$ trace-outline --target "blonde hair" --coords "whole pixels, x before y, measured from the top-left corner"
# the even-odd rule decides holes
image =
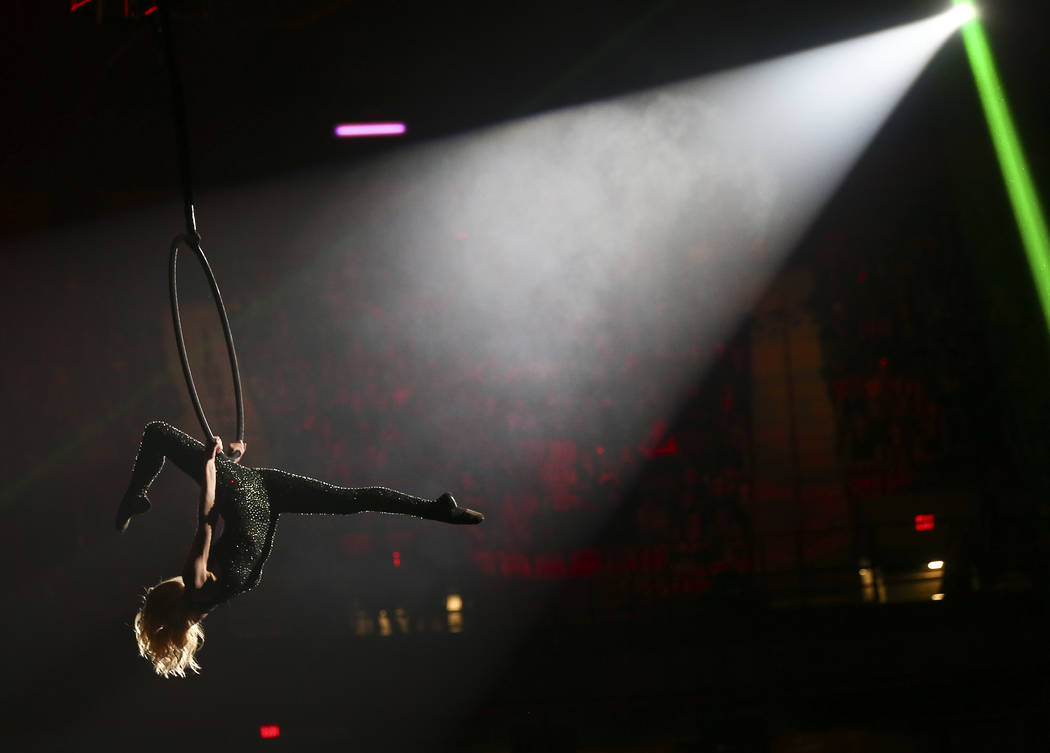
[[[152,663],[157,674],[167,678],[172,676],[185,677],[187,669],[199,674],[200,666],[194,657],[204,642],[204,635],[201,623],[202,616],[188,610],[183,601],[185,587],[182,578],[177,576],[160,582],[146,591],[140,608],[134,620],[134,630],[140,655]]]

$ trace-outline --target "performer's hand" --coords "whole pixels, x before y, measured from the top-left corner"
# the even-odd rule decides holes
[[[203,588],[209,581],[218,581],[214,573],[207,569],[207,562],[202,558],[196,558],[194,561],[194,587],[197,589]]]
[[[230,450],[235,453],[240,453],[233,458],[234,463],[239,463],[243,458],[246,451],[246,442],[242,441],[236,441],[230,443]]]
[[[210,458],[213,459],[217,456],[217,454],[221,453],[223,449],[222,441],[220,437],[214,435],[213,440],[214,443],[212,447]]]

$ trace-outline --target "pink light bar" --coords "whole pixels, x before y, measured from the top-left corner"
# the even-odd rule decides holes
[[[387,136],[400,135],[406,132],[405,123],[355,123],[337,124],[334,130],[335,136],[343,138],[378,136]]]
[[[260,737],[264,739],[274,739],[280,737],[280,729],[278,725],[264,725],[260,727]]]

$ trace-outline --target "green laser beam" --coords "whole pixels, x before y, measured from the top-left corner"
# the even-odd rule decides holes
[[[1047,327],[1050,332],[1050,240],[1045,219],[997,71],[989,42],[979,19],[975,18],[962,25],[962,35],[1001,170],[1035,284]],[[974,5],[968,0],[953,0],[958,5]]]

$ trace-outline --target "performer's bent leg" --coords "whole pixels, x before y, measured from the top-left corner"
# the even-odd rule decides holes
[[[203,484],[203,462],[205,447],[202,443],[172,426],[160,421],[147,424],[133,468],[131,481],[118,510],[115,522],[118,530],[125,530],[132,515],[147,511],[150,506],[147,495],[150,486],[160,472],[166,457],[199,484]]]
[[[368,511],[415,516],[421,518],[456,524],[479,523],[485,518],[480,512],[458,507],[450,494],[444,494],[436,500],[428,500],[384,487],[368,487],[354,488],[337,486],[318,480],[293,474],[277,469],[257,469],[264,481],[272,510],[277,513],[324,514],[351,514]]]

